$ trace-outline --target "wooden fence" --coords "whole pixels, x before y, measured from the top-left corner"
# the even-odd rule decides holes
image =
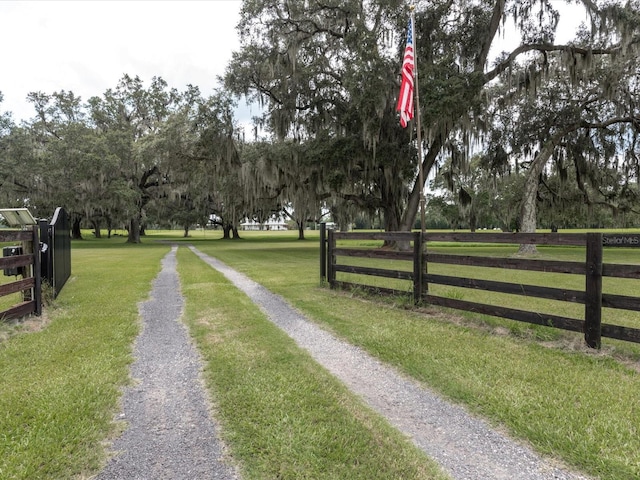
[[[40,315],[42,311],[41,302],[41,274],[38,229],[37,225],[28,230],[0,230],[0,242],[21,242],[22,251],[16,255],[0,257],[0,270],[6,271],[11,276],[15,276],[16,280],[0,285],[0,297],[20,292],[22,296],[22,301],[0,312],[0,320],[22,317],[31,314]],[[18,280],[18,276],[23,277]]]
[[[603,264],[603,247],[640,247],[640,235],[628,235],[593,233],[580,234],[464,233],[425,233],[416,232],[344,233],[321,230],[321,279],[327,281],[332,288],[360,288],[386,294],[406,294],[406,291],[357,284],[337,280],[335,275],[339,272],[409,280],[412,284],[414,302],[435,305],[584,333],[586,343],[593,348],[601,348],[601,336],[640,343],[640,329],[602,323],[602,307],[640,311],[640,298],[620,295],[602,293],[602,277],[610,277],[640,279],[640,265]],[[586,262],[575,262],[513,258],[503,258],[430,253],[426,247],[428,242],[457,242],[577,246],[586,247]],[[428,274],[428,263],[434,263],[574,274],[585,276],[585,291],[580,291],[443,275]],[[543,313],[526,311],[429,294],[429,284],[435,284],[512,294],[584,304],[585,320]],[[348,265],[338,262],[337,257],[357,257],[373,259],[404,260],[414,263],[411,271]],[[411,245],[410,251],[398,251],[376,248],[337,247],[337,240],[378,240]]]

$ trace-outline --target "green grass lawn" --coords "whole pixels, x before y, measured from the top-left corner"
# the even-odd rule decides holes
[[[206,380],[223,426],[223,436],[229,445],[233,456],[239,461],[246,479],[389,479],[393,478],[430,479],[444,478],[439,469],[401,435],[382,420],[295,344],[293,340],[271,323],[253,302],[234,287],[220,274],[204,263],[185,247],[178,251],[179,272],[186,301],[186,320],[206,363]]]
[[[148,295],[151,280],[159,272],[161,258],[168,250],[167,246],[149,244],[141,248],[99,241],[74,242],[72,252],[72,277],[62,291],[54,308],[49,308],[43,317],[27,322],[34,332],[15,335],[0,344],[0,479],[59,479],[80,478],[98,468],[104,459],[103,441],[114,432],[113,415],[117,409],[120,389],[128,380],[128,365],[131,360],[132,343],[139,330],[136,304]]]
[[[584,349],[553,348],[530,337],[490,334],[484,329],[462,324],[435,310],[429,315],[420,315],[389,304],[379,303],[319,287],[318,241],[287,241],[284,234],[272,237],[250,232],[243,240],[199,244],[198,248],[218,258],[283,296],[317,322],[334,332],[436,389],[455,401],[463,403],[532,444],[539,451],[559,458],[593,475],[605,479],[634,479],[640,477],[640,439],[637,434],[640,427],[640,377],[637,360],[630,366],[613,358],[614,349],[625,349],[615,343],[603,352],[591,352]],[[633,357],[635,345],[624,351]],[[571,254],[562,249],[560,257]],[[504,325],[517,323],[501,320]],[[554,252],[543,253],[552,257]]]
[[[334,291],[320,285],[317,232],[308,232],[306,241],[297,241],[294,232],[241,232],[243,240],[222,241],[218,232],[197,232],[183,240],[178,232],[149,232],[142,245],[126,245],[122,237],[72,242],[72,277],[53,306],[46,309],[44,318],[33,321],[35,332],[14,335],[0,343],[0,479],[81,478],[94,474],[105,458],[103,441],[122,427],[113,423],[121,387],[127,383],[133,340],[138,333],[137,302],[145,299],[168,246],[153,242],[171,235],[176,242],[190,242],[281,295],[323,327],[372,353],[533,445],[537,449],[601,479],[640,479],[640,376],[636,346],[604,339],[602,352],[575,347],[576,334],[557,331],[558,335],[525,335],[508,320],[481,318],[433,309],[422,312],[407,311],[403,304]],[[269,323],[254,305],[220,276],[185,249],[179,249],[179,267],[186,299],[185,318],[207,364],[205,379],[232,453],[249,478],[437,478],[438,471],[414,448],[321,369],[287,337]],[[549,258],[577,258],[581,255],[568,248],[541,253]]]

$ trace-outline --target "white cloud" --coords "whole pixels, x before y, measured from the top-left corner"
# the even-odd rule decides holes
[[[187,84],[198,86],[203,95],[209,95],[218,84],[217,76],[222,75],[233,51],[239,49],[239,41],[235,30],[241,5],[240,0],[212,0],[206,1],[88,1],[0,2],[0,29],[3,33],[4,47],[0,56],[0,91],[4,96],[0,111],[11,111],[15,121],[32,118],[34,111],[26,99],[28,92],[39,91],[49,94],[61,90],[71,91],[85,101],[92,96],[101,96],[106,89],[115,87],[124,74],[138,76],[147,84],[153,76],[162,77],[173,88],[183,90]]]

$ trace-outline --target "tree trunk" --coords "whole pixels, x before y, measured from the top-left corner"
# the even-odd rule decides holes
[[[541,175],[547,162],[551,156],[556,142],[550,141],[544,145],[542,149],[534,159],[528,172],[526,178],[524,188],[520,217],[520,231],[524,233],[535,233],[537,224],[537,207],[536,203],[539,183]],[[521,244],[518,253],[528,255],[537,253],[536,245],[532,244]]]
[[[230,239],[231,225],[227,224],[224,224],[223,227],[223,239]]]
[[[475,233],[477,228],[477,215],[476,210],[472,202],[469,213],[469,226],[471,233]]]
[[[189,225],[184,225],[184,232],[183,236],[184,238],[188,238],[189,234]]]
[[[77,216],[74,216],[72,223],[72,230],[71,235],[72,239],[78,240],[82,240],[82,235],[80,225],[81,227],[81,217]]]
[[[138,244],[141,243],[140,238],[140,221],[139,217],[131,218],[129,227],[127,243],[134,243]]]
[[[298,227],[298,240],[305,240],[304,229],[304,222],[302,221],[296,221],[296,223]]]
[[[97,238],[102,238],[101,235],[101,233],[100,222],[95,220],[92,222],[94,230],[94,236]]]
[[[400,223],[401,225],[401,212],[397,209],[392,206],[388,206],[388,207],[384,209],[384,230],[388,232],[401,231]]]
[[[420,185],[419,174],[414,183],[414,186],[409,196],[408,202],[399,225],[399,231],[411,231],[419,210],[421,194],[425,185]],[[444,137],[441,135],[437,135],[433,142],[432,142],[426,155],[424,158],[421,166],[423,174],[423,180],[426,182],[427,177],[434,165],[438,154],[442,148]]]
[[[236,240],[241,239],[237,226],[233,225],[235,226],[231,226],[232,238],[234,240]]]
[[[406,230],[402,230],[401,223],[401,210],[392,206],[387,206],[384,210],[384,227],[386,232],[406,231],[410,231],[411,227]],[[401,251],[407,251],[411,250],[410,242],[397,242],[385,240],[383,244],[383,248],[386,248]]]

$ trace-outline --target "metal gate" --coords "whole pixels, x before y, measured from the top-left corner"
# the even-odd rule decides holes
[[[40,235],[42,244],[41,265],[42,278],[46,280],[52,287],[54,298],[59,294],[71,274],[71,248],[70,225],[68,214],[64,208],[58,207],[55,211],[52,219],[50,223],[46,220],[40,220]]]

